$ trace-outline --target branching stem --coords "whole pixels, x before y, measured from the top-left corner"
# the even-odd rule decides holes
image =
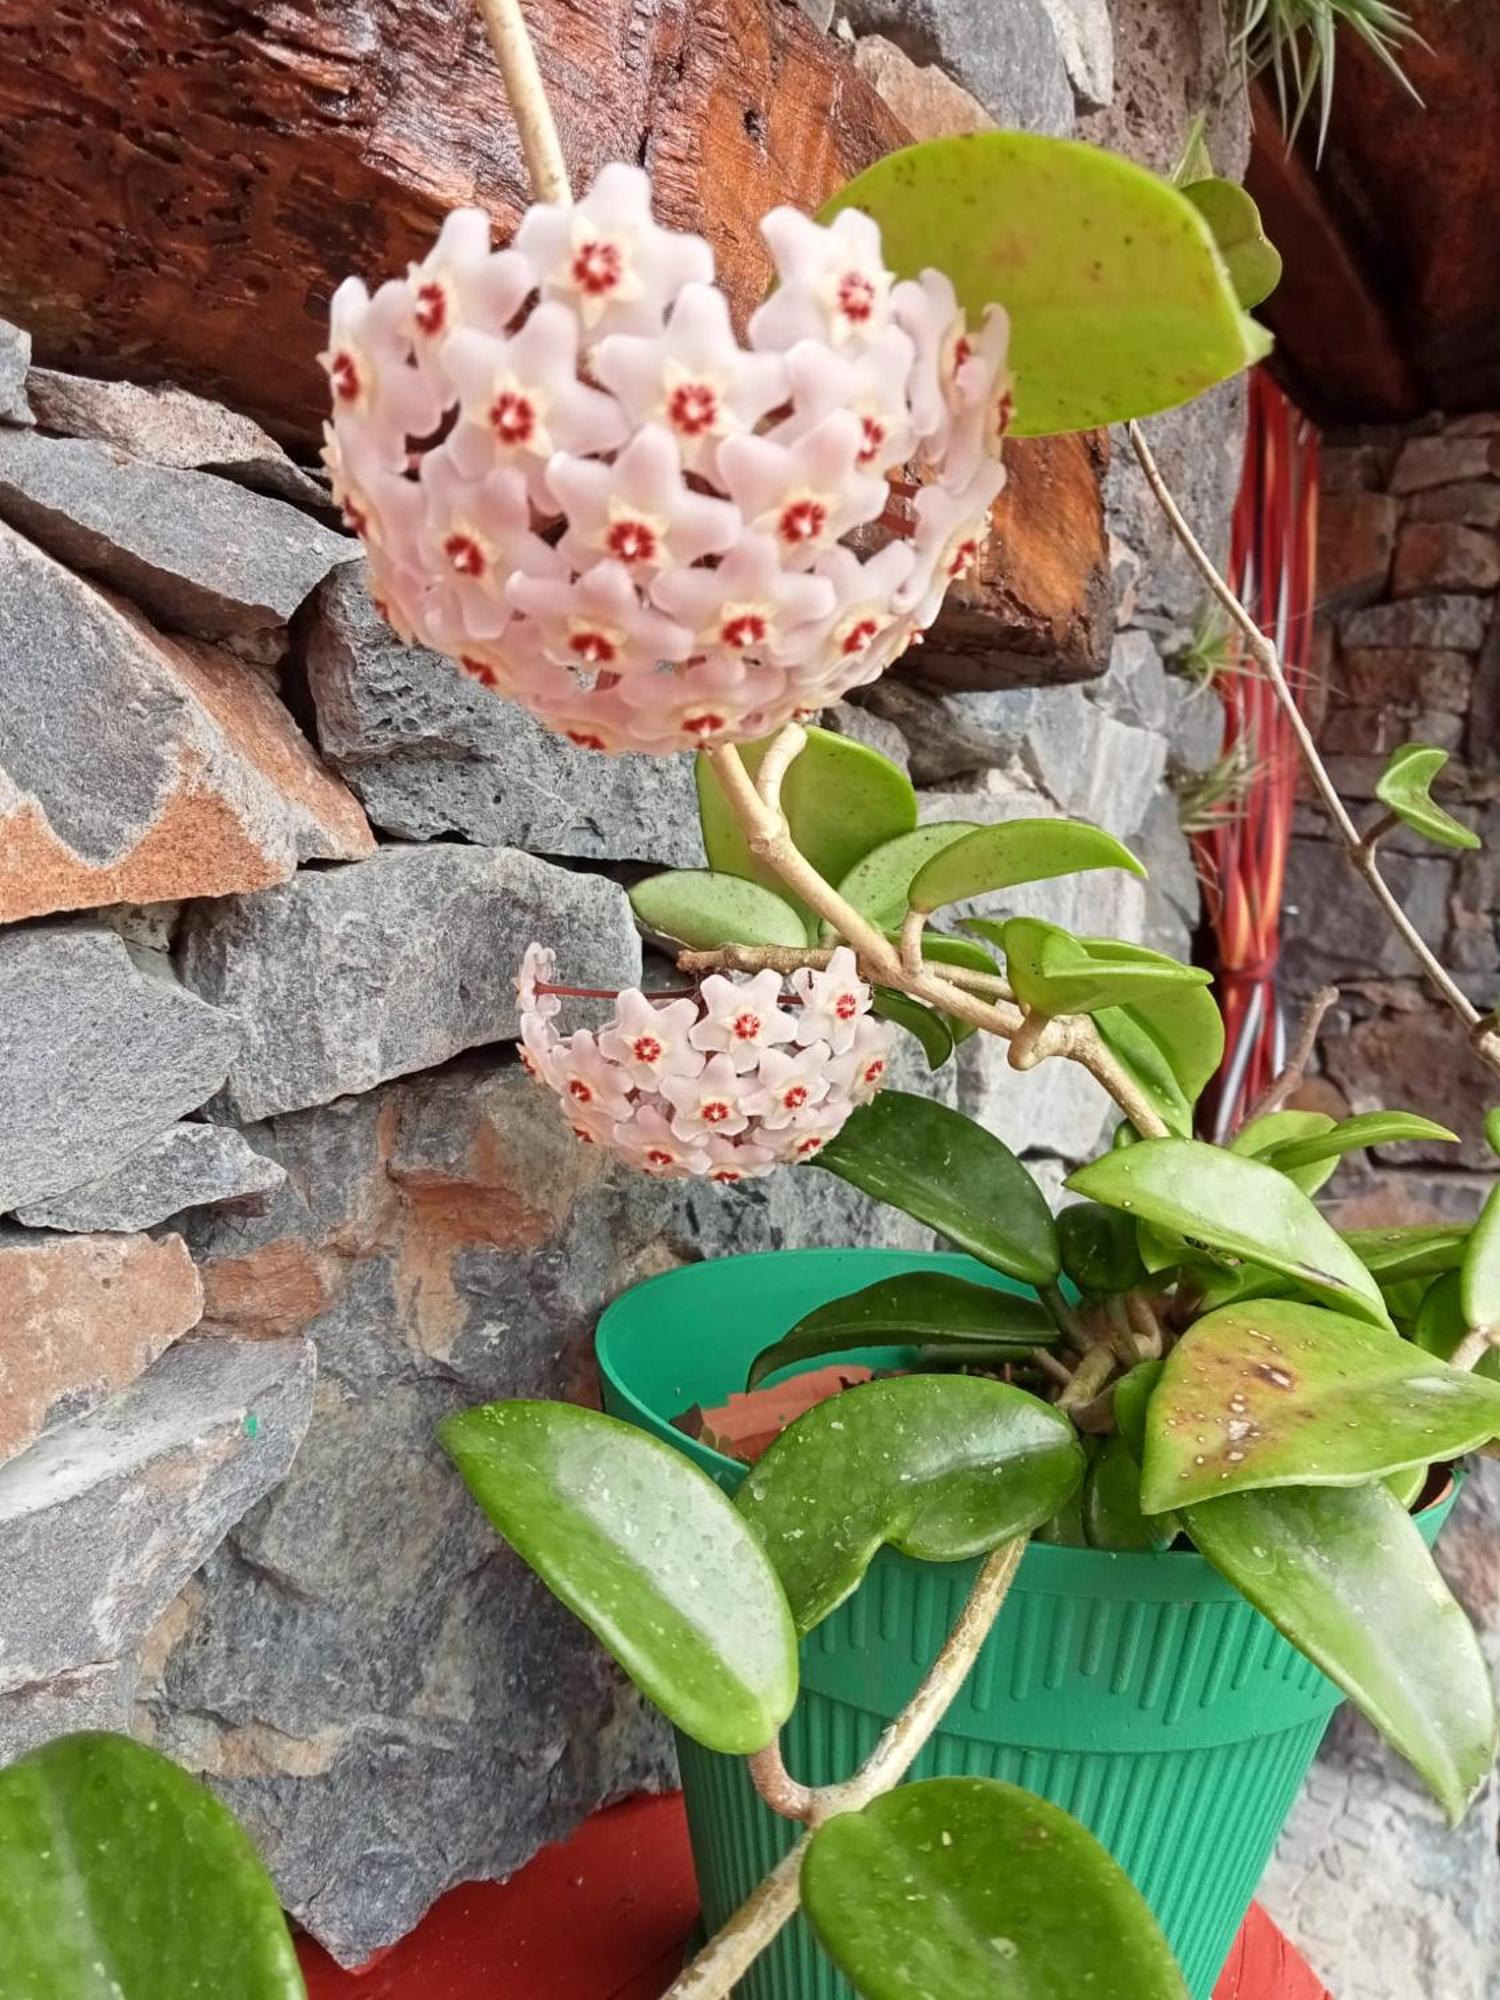
[[[1374,840],[1362,837],[1324,764],[1311,731],[1293,695],[1277,648],[1241,601],[1196,538],[1163,479],[1138,423],[1127,424],[1128,436],[1147,481],[1168,522],[1199,575],[1241,633],[1249,655],[1264,672],[1285,715],[1310,778],[1356,872],[1362,876],[1388,922],[1412,954],[1431,986],[1469,1033],[1474,1050],[1490,1068],[1500,1073],[1500,1034],[1481,1016],[1424,940],[1380,872]]]
[[[572,202],[571,188],[558,134],[519,0],[475,0],[503,78],[535,197],[540,201],[566,205]]]
[[[1340,988],[1327,984],[1316,992],[1306,1008],[1294,1047],[1286,1064],[1247,1109],[1242,1123],[1245,1124],[1282,1108],[1304,1081],[1316,1047],[1317,1038],[1327,1014],[1340,999]]]

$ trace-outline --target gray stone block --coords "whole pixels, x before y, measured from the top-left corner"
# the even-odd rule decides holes
[[[365,587],[363,563],[350,563],[334,572],[319,591],[308,641],[308,672],[323,753],[355,790],[375,824],[402,839],[425,840],[453,834],[488,844],[513,844],[554,856],[648,860],[671,868],[703,865],[690,757],[604,756],[579,749],[532,719],[526,711],[476,684],[440,654],[402,643],[375,611]]]
[[[1055,32],[1079,111],[1101,111],[1110,105],[1114,94],[1114,34],[1107,0],[1042,0]]]
[[[17,425],[27,425],[33,421],[26,392],[26,383],[31,351],[31,339],[29,333],[8,321],[0,319],[0,422]]]
[[[201,1105],[221,1084],[241,1039],[235,1020],[180,986],[161,965],[130,951],[115,933],[98,927],[45,925],[0,935],[0,1213],[113,1171],[182,1114]]]
[[[230,1202],[260,1202],[285,1179],[280,1165],[254,1152],[236,1130],[229,1126],[183,1122],[168,1127],[108,1174],[81,1183],[47,1199],[17,1207],[17,1220],[31,1228],[78,1231],[133,1231],[150,1227],[188,1208]]]
[[[964,87],[1002,127],[1068,136],[1076,120],[1073,91],[1049,7],[1044,0],[1007,0],[999,7],[986,0],[852,0],[843,9],[857,34],[879,34],[900,48],[916,63],[939,66]]]
[[[237,1017],[245,1039],[214,1108],[236,1122],[315,1105],[446,1060],[464,1049],[513,1037],[518,1029],[513,981],[526,946],[536,940],[555,948],[565,983],[614,989],[639,981],[640,947],[624,892],[603,877],[573,872],[514,850],[439,845],[383,848],[364,861],[300,875],[261,894],[196,904],[184,917],[177,950],[182,976],[191,990]]]
[[[1437,595],[1375,605],[1347,614],[1340,622],[1340,638],[1347,648],[1445,648],[1468,652],[1477,650],[1483,643],[1492,608],[1489,598],[1465,595]]]
[[[247,491],[208,473],[159,467],[95,441],[51,438],[32,430],[0,429],[0,515],[67,564],[119,589],[166,627],[227,643],[248,658],[274,661],[283,649],[286,622],[332,567],[350,558],[356,544],[278,499]]]

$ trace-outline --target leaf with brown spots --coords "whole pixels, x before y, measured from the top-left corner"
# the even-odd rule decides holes
[[[1372,1482],[1404,1467],[1455,1457],[1500,1434],[1500,1385],[1456,1369],[1409,1343],[1340,1314],[1295,1301],[1265,1300],[1222,1308],[1197,1321],[1169,1356],[1149,1407],[1141,1507],[1151,1514],[1239,1491],[1280,1486],[1348,1486]]]

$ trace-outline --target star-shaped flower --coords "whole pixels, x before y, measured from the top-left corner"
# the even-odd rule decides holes
[[[600,1047],[639,1088],[656,1088],[665,1075],[696,1076],[704,1066],[705,1056],[690,1043],[689,1034],[698,1018],[698,1006],[689,998],[655,1004],[638,989],[621,993],[611,1025],[600,1033]]]
[[[790,444],[837,410],[851,411],[860,421],[862,436],[854,464],[862,473],[882,475],[909,458],[917,442],[904,395],[914,353],[912,341],[898,327],[891,326],[857,352],[831,350],[824,341],[800,341],[786,357],[793,411],[770,435],[777,442]]]
[[[574,309],[591,334],[659,331],[667,304],[684,284],[713,282],[713,258],[703,238],[662,229],[651,217],[650,179],[638,169],[614,162],[603,168],[588,194],[571,208],[539,204],[529,208],[516,233],[515,248],[530,260],[540,275],[544,297],[561,299]]]
[[[490,219],[484,211],[472,208],[452,211],[445,219],[437,239],[424,260],[410,265],[406,282],[410,298],[408,327],[417,344],[440,344],[459,327],[469,325],[499,332],[514,317],[536,285],[536,275],[529,261],[514,250],[490,252]]]
[[[775,1156],[767,1147],[756,1144],[749,1138],[727,1139],[714,1135],[707,1141],[708,1180],[721,1185],[735,1185],[745,1180],[764,1177],[776,1166]]]
[[[691,633],[644,603],[625,564],[609,559],[596,564],[575,581],[565,574],[553,578],[516,574],[510,579],[510,602],[537,622],[550,657],[576,669],[618,676],[653,669],[660,661],[683,660],[692,649]]]
[[[749,1121],[742,1104],[745,1087],[728,1054],[715,1054],[696,1078],[668,1076],[662,1079],[660,1091],[673,1107],[672,1129],[677,1137],[690,1142],[717,1134],[729,1138],[744,1130]]]
[[[848,547],[834,547],[819,558],[816,575],[830,585],[835,602],[815,627],[805,627],[785,656],[795,684],[813,689],[819,677],[828,677],[840,687],[855,684],[871,645],[897,621],[892,602],[914,568],[916,557],[907,543],[895,540],[863,563]]]
[[[395,282],[382,287],[373,302],[361,280],[349,277],[338,286],[330,306],[330,345],[317,357],[330,379],[336,421],[351,431],[364,431],[386,465],[399,469],[405,465],[408,438],[430,435],[442,418],[442,398],[433,380],[411,362],[399,322],[404,311],[404,288]]]
[[[758,1089],[744,1101],[747,1109],[767,1131],[780,1130],[801,1112],[821,1103],[832,1087],[826,1069],[831,1056],[828,1043],[816,1041],[791,1053],[770,1047],[761,1056],[757,1071]]]
[[[445,455],[434,451],[422,463],[421,485],[426,499],[426,519],[418,544],[433,582],[426,601],[432,628],[476,640],[499,638],[511,618],[505,585],[518,566],[547,563],[552,558],[531,530],[525,479],[520,472],[501,470],[477,480],[464,479]]]
[[[582,1111],[614,1121],[630,1115],[630,1088],[628,1079],[600,1050],[592,1033],[583,1028],[559,1043],[552,1059],[559,1092],[570,1112]]]
[[[627,1161],[657,1178],[670,1179],[704,1176],[710,1170],[711,1156],[708,1146],[685,1140],[668,1120],[658,1103],[641,1103],[628,1119],[616,1125],[613,1135],[613,1148]]]
[[[827,227],[789,207],[777,207],[765,216],[760,226],[781,282],[752,316],[749,325],[750,344],[759,350],[783,350],[808,337],[826,340],[836,347],[878,337],[887,323],[893,279],[883,264],[878,224],[858,210],[846,209]]]
[[[651,583],[652,601],[692,631],[697,647],[761,656],[794,639],[798,629],[831,616],[835,606],[834,588],[825,578],[784,569],[775,538],[759,532],[745,535],[714,568],[669,568]]]
[[[867,1016],[858,1022],[852,1044],[842,1056],[835,1058],[831,1071],[835,1094],[843,1094],[855,1104],[863,1104],[871,1100],[884,1085],[889,1065],[890,1051],[890,1030],[882,1023]]]
[[[546,480],[558,506],[565,510],[569,526],[560,548],[579,568],[608,556],[647,576],[671,564],[686,564],[731,548],[742,532],[741,516],[730,503],[694,492],[686,483],[676,441],[667,429],[649,423],[636,432],[612,465],[559,453],[549,463]]]
[[[834,951],[826,969],[801,968],[792,974],[792,987],[803,1003],[796,1021],[796,1041],[804,1046],[822,1043],[837,1056],[853,1048],[860,1021],[868,1014],[872,998],[871,988],[859,976],[853,950],[841,946]]]
[[[692,1045],[702,1050],[727,1052],[736,1071],[752,1070],[765,1050],[793,1039],[797,1024],[779,1005],[782,986],[781,974],[768,969],[743,982],[713,973],[704,980],[701,990],[703,1017],[690,1033]]]
[[[460,399],[458,421],[447,448],[458,467],[472,477],[499,465],[518,465],[527,471],[532,497],[547,512],[556,504],[544,480],[545,466],[556,451],[590,453],[616,450],[628,436],[627,418],[614,398],[578,380],[577,318],[560,305],[540,304],[516,335],[505,338],[467,329],[456,332],[447,343],[443,360]]]
[[[743,656],[721,652],[694,656],[669,671],[635,676],[623,683],[619,695],[631,716],[630,731],[635,747],[659,755],[689,744],[697,746],[728,739],[740,740],[765,733],[766,709],[783,698],[787,677],[779,667],[752,666]]]
[[[900,615],[911,614],[924,631],[933,621],[951,584],[968,575],[976,563],[989,531],[989,509],[1004,484],[1004,469],[993,460],[984,460],[967,486],[956,491],[936,482],[923,486],[915,499],[916,526],[910,543],[916,559],[910,575],[895,594],[895,608]]]
[[[684,287],[673,305],[663,331],[656,336],[612,335],[598,342],[591,359],[597,379],[619,398],[635,424],[652,423],[666,428],[676,439],[684,464],[692,471],[711,469],[718,442],[727,435],[753,429],[762,417],[787,399],[787,370],[780,356],[749,354],[736,342],[725,296],[713,286],[697,284]]]
[[[765,438],[745,436],[727,438],[718,451],[719,468],[727,489],[752,530],[769,535],[777,545],[784,563],[804,569],[849,529],[878,518],[889,494],[884,480],[862,474],[856,466],[864,435],[858,418],[848,411],[837,411],[789,446]]]

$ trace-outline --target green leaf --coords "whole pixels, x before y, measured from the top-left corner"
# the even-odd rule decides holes
[[[1139,1253],[1136,1225],[1123,1212],[1093,1202],[1080,1202],[1060,1209],[1056,1221],[1063,1273],[1082,1291],[1098,1295],[1124,1292],[1147,1276]]]
[[[1259,1157],[1283,1173],[1338,1158],[1351,1150],[1418,1140],[1458,1143],[1458,1135],[1431,1120],[1412,1113],[1383,1109],[1339,1121],[1324,1131],[1286,1139],[1261,1150]]]
[[[828,882],[840,882],[872,848],[916,827],[917,799],[910,781],[897,765],[866,745],[819,728],[809,728],[805,746],[786,771],[781,790],[781,806],[797,849]],[[695,765],[700,815],[706,855],[712,869],[780,890],[777,875],[751,855],[743,829],[731,809],[707,756],[700,753]],[[774,736],[737,746],[748,771],[755,776]],[[801,909],[811,936],[817,936],[817,921],[810,910]]]
[[[1446,812],[1430,796],[1430,784],[1448,761],[1448,753],[1440,748],[1409,743],[1393,751],[1375,788],[1375,797],[1408,826],[1431,841],[1449,848],[1475,850],[1483,845],[1478,835]]]
[[[1171,1514],[1160,1514],[1149,1520],[1141,1509],[1141,1467],[1122,1435],[1108,1436],[1090,1467],[1084,1491],[1083,1516],[1088,1545],[1100,1549],[1137,1550],[1165,1547],[1177,1530]]]
[[[1491,1190],[1470,1235],[1460,1269],[1460,1286],[1463,1315],[1469,1326],[1476,1329],[1500,1326],[1500,1185]]]
[[[978,1376],[912,1375],[863,1383],[813,1407],[782,1432],[754,1466],[739,1491],[737,1504],[763,1544],[782,1582],[799,1631],[807,1634],[853,1592],[878,1550],[886,1543],[919,1560],[947,1563],[978,1555],[1050,1518],[1081,1480],[1084,1457],[1069,1419],[1025,1390]]]
[[[1393,1286],[1418,1277],[1432,1276],[1460,1266],[1470,1227],[1445,1224],[1418,1224],[1342,1232],[1344,1242],[1383,1286]]]
[[[1265,234],[1258,206],[1245,189],[1237,183],[1214,176],[1183,185],[1182,192],[1208,223],[1240,304],[1247,311],[1262,302],[1279,284],[1282,272],[1282,258]]]
[[[885,931],[898,932],[909,907],[909,891],[913,878],[931,857],[977,829],[972,822],[934,822],[899,835],[870,850],[838,884],[841,897]]]
[[[442,1422],[438,1436],[491,1522],[548,1586],[594,1633],[638,1686],[677,1727],[713,1751],[747,1755],[771,1743],[795,1703],[798,1686],[796,1640],[786,1600],[762,1548],[719,1487],[679,1452],[622,1421],[571,1404],[511,1400],[463,1412]]]
[[[1208,1082],[1216,1075],[1223,1058],[1225,1031],[1218,1004],[1205,985],[1176,985],[1133,1000],[1129,1005],[1094,1010],[1095,1028],[1144,1089],[1170,1128],[1181,1136],[1192,1136],[1192,1109]],[[1117,941],[1114,947],[1116,957],[1130,955]]]
[[[815,1157],[814,1164],[913,1217],[987,1264],[1022,1283],[1035,1286],[1051,1285],[1059,1270],[1056,1233],[1049,1207],[1035,1181],[1006,1146],[974,1121],[932,1100],[888,1089],[853,1113],[839,1134]]]
[[[1492,1153],[1500,1155],[1500,1107],[1494,1107],[1485,1113],[1483,1122],[1486,1141]]]
[[[1037,918],[1015,917],[996,927],[971,919],[968,927],[1001,943],[1006,956],[1007,977],[1017,998],[1027,1007],[1045,1015],[1083,1014],[1148,998],[1167,989],[1206,986],[1212,974],[1141,947],[1115,946],[1114,940],[1082,939]]]
[[[810,940],[805,922],[790,902],[765,887],[730,874],[701,871],[673,871],[646,878],[629,892],[636,917],[647,931],[693,949],[711,950],[732,943],[754,946],[805,947]]]
[[[871,1008],[875,1014],[903,1028],[918,1041],[924,1052],[930,1069],[936,1070],[953,1055],[954,1037],[943,1016],[922,1003],[895,989],[876,987]]]
[[[971,315],[996,301],[1010,313],[1016,435],[1039,435],[1101,426],[1183,404],[1266,355],[1270,338],[1242,312],[1208,226],[1192,204],[1156,176],[1116,155],[1068,141],[1009,130],[929,142],[886,157],[845,187],[823,213],[857,206],[880,222],[884,260],[899,276],[915,278],[928,266],[946,272]]]
[[[1411,1339],[1424,1351],[1449,1362],[1471,1329],[1463,1307],[1461,1271],[1455,1270],[1442,1274],[1427,1285],[1413,1317]],[[1500,1380],[1500,1351],[1492,1347],[1478,1361],[1472,1372],[1490,1380]]]
[[[886,1279],[820,1307],[800,1320],[780,1339],[760,1352],[751,1366],[747,1386],[752,1389],[776,1371],[819,1356],[878,1345],[989,1345],[998,1361],[1040,1345],[1051,1346],[1060,1335],[1045,1307],[1027,1295],[934,1272],[913,1272]]]
[[[1230,1150],[1243,1155],[1266,1159],[1276,1147],[1294,1140],[1301,1140],[1332,1131],[1338,1121],[1324,1113],[1296,1110],[1286,1110],[1269,1113],[1250,1121],[1237,1132],[1230,1142]],[[1338,1160],[1336,1155],[1309,1166],[1289,1169],[1279,1161],[1272,1162],[1307,1194],[1315,1194],[1337,1170]]]
[[[244,1830],[208,1790],[156,1751],[120,1735],[80,1734],[54,1739],[0,1772],[0,2000],[85,2000],[85,1996],[148,2000],[199,1994],[218,2000],[302,2000],[305,1989],[276,1890]]]
[[[1165,1364],[1162,1360],[1149,1360],[1135,1366],[1115,1384],[1112,1400],[1113,1414],[1118,1434],[1125,1440],[1138,1463],[1144,1459],[1148,1415],[1151,1399],[1160,1381]]]
[[[1097,869],[1118,868],[1143,878],[1146,872],[1141,863],[1116,839],[1091,824],[1060,818],[1023,818],[977,829],[941,849],[919,869],[909,886],[909,907],[930,913],[941,907],[1016,886]]]
[[[802,1900],[817,1939],[864,2000],[1053,2000],[1086,1994],[1089,2000],[1187,2000],[1183,1980],[1147,1906],[1126,1874],[1086,1829],[1055,1805],[1015,1786],[987,1778],[955,1777],[910,1783],[878,1798],[861,1812],[838,1814],[823,1824],[809,1843],[801,1875]]]
[[[1152,1139],[1105,1156],[1075,1172],[1065,1183],[1074,1192],[1119,1208],[1148,1223],[1283,1273],[1320,1300],[1378,1326],[1390,1325],[1379,1289],[1363,1264],[1296,1186],[1262,1163],[1193,1139]]]
[[[1142,1496],[1147,1513],[1244,1490],[1293,1485],[1351,1485],[1377,1479],[1409,1466],[1458,1456],[1500,1434],[1500,1385],[1455,1369],[1391,1333],[1299,1301],[1266,1300],[1218,1309],[1193,1324],[1169,1356],[1151,1403]]]
[[[1207,1501],[1184,1511],[1187,1526],[1199,1551],[1302,1652],[1334,1680],[1421,1775],[1455,1824],[1490,1770],[1497,1744],[1494,1699],[1486,1663],[1471,1626],[1437,1570],[1414,1521],[1384,1484],[1348,1488],[1292,1487]]]
[[[1165,1051],[1134,1010],[1123,1005],[1097,1010],[1093,1017],[1096,1030],[1173,1135],[1190,1137],[1193,1127],[1193,1108]],[[1134,1126],[1119,1127],[1134,1133]]]

